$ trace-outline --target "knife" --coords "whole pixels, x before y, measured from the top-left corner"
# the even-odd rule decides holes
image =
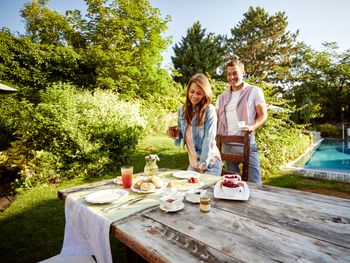
[[[143,199],[145,198],[142,196],[139,197],[137,197],[133,199],[131,199],[125,202],[118,204],[106,207],[101,209],[102,212],[108,212],[112,210],[117,209],[125,205],[128,205],[129,206],[137,202],[142,200]]]

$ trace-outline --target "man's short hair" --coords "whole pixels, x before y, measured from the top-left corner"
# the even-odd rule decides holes
[[[226,68],[230,66],[238,66],[243,73],[244,74],[245,74],[245,70],[244,65],[242,62],[237,59],[230,59],[226,64]]]

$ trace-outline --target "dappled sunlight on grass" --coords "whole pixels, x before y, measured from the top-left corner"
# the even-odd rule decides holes
[[[186,170],[188,166],[188,157],[186,149],[181,146],[179,148],[175,145],[173,140],[165,136],[149,136],[138,146],[137,151],[131,160],[130,164],[134,166],[135,173],[142,172],[145,165],[145,156],[149,154],[157,154],[161,160],[157,164],[159,168],[163,168],[180,169]]]
[[[264,179],[263,183],[269,185],[305,191],[317,193],[322,194],[331,195],[350,199],[350,184],[342,182],[325,180],[310,178],[295,174],[282,173],[267,179]]]

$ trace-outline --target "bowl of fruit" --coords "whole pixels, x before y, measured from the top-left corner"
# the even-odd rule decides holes
[[[223,176],[225,180],[230,180],[234,182],[236,184],[238,184],[239,181],[241,181],[241,176],[238,174],[227,174]]]
[[[229,179],[225,179],[221,181],[221,186],[224,193],[225,194],[230,196],[234,196],[242,192],[243,192],[244,186],[244,184],[240,181],[239,180],[236,184],[233,180]]]

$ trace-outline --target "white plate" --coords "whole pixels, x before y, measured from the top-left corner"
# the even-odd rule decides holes
[[[103,190],[97,191],[86,196],[85,199],[87,202],[92,203],[101,204],[106,203],[110,203],[116,200],[126,197],[128,194],[129,193],[125,190],[119,189],[107,189]]]
[[[207,192],[207,190],[199,189],[192,189],[187,192],[186,193],[185,199],[190,202],[195,203],[200,203],[200,197],[204,196]]]
[[[244,184],[243,190],[244,191],[240,192],[234,196],[226,195],[223,191],[221,187],[221,181],[218,181],[215,186],[214,189],[214,197],[217,198],[221,199],[238,200],[248,200],[250,195],[250,191],[248,186],[245,181],[244,183],[242,180],[243,185]]]
[[[178,207],[172,209],[168,209],[164,207],[161,205],[158,207],[165,212],[175,212],[183,209],[185,205],[183,204],[185,203],[181,203]]]
[[[173,181],[177,189],[177,190],[182,191],[187,191],[187,190],[200,188],[204,186],[204,182],[200,181],[197,183],[188,183],[187,180],[185,182],[181,181]]]
[[[200,173],[193,171],[177,171],[179,172],[174,172],[173,175],[175,177],[183,179],[188,179],[192,177],[196,178],[200,176]]]
[[[248,130],[248,126],[245,126],[241,127],[237,127],[237,130],[241,131]]]

